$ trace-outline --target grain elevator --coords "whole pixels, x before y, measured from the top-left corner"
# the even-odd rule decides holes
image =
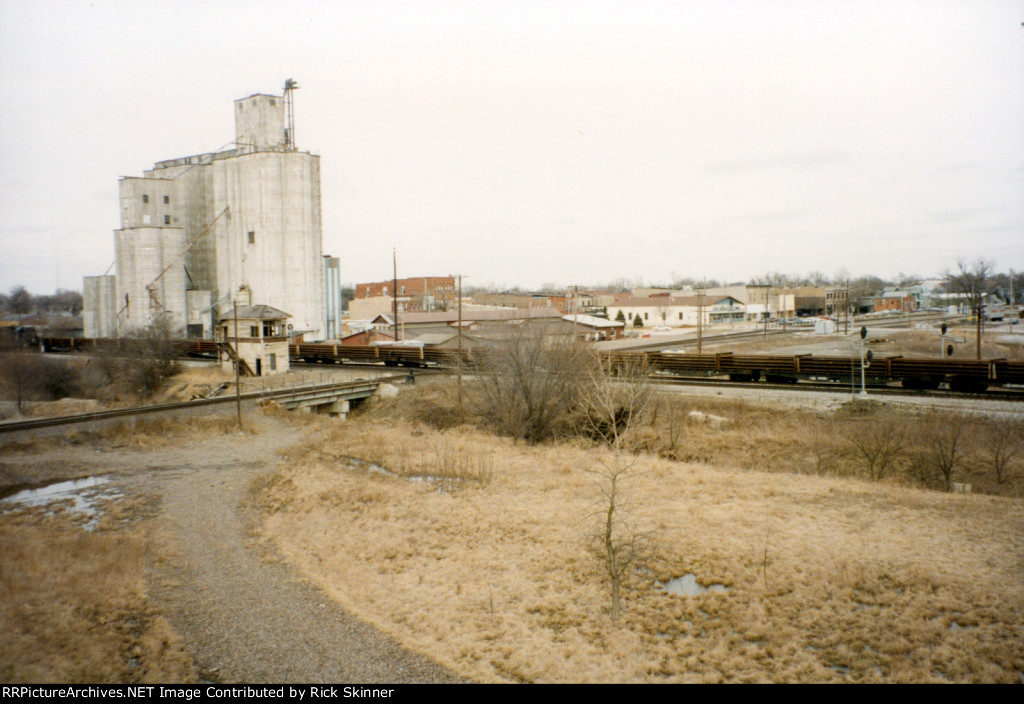
[[[289,314],[290,335],[303,335],[307,341],[321,339],[326,335],[319,156],[296,149],[294,138],[294,81],[288,80],[281,95],[256,94],[234,101],[235,139],[232,149],[160,161],[140,177],[121,177],[119,184],[121,227],[115,231],[116,275],[85,278],[85,336],[112,337],[130,335],[163,317],[178,335],[211,338],[215,320],[234,306],[268,305]]]

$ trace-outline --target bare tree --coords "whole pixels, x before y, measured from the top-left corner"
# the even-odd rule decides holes
[[[819,271],[811,271],[806,278],[807,285],[814,287],[823,287],[829,285],[829,279],[825,274]]]
[[[889,475],[894,469],[896,460],[903,454],[904,429],[902,423],[894,418],[881,417],[859,420],[847,439],[853,448],[857,457],[862,461],[866,476],[873,481],[878,481]]]
[[[662,321],[662,325],[668,324],[667,323],[668,316],[670,312],[670,309],[667,304],[665,305],[660,305],[657,307],[657,311]]]
[[[957,261],[957,272],[947,272],[945,276],[947,290],[958,293],[968,298],[971,313],[976,319],[976,359],[981,359],[982,318],[983,308],[983,298],[988,291],[993,270],[993,265],[985,260],[979,259],[969,265],[963,260]]]
[[[32,397],[42,374],[44,362],[40,354],[24,349],[13,349],[0,355],[0,382],[16,402],[17,410],[20,415],[23,411],[23,402]]]
[[[931,414],[921,422],[922,447],[918,460],[925,468],[941,478],[946,490],[951,491],[953,477],[965,458],[967,441],[970,429],[969,422],[965,416],[958,414]]]
[[[586,348],[570,335],[548,335],[544,325],[525,323],[508,329],[482,357],[479,365],[481,373],[474,387],[477,408],[498,432],[533,442],[539,442],[553,436],[574,406],[579,377],[594,360]]]
[[[1014,476],[1014,462],[1024,451],[1024,426],[1019,421],[1011,420],[986,421],[982,435],[982,440],[979,444],[981,457],[992,470],[998,484],[1002,485]]]
[[[163,384],[174,372],[177,353],[173,343],[172,324],[166,316],[160,316],[148,327],[140,331],[134,337],[124,340],[121,352],[126,362],[126,378],[133,393],[142,398],[149,398],[159,390]]]
[[[12,312],[17,315],[22,316],[32,312],[34,301],[32,294],[27,291],[24,286],[16,286],[11,291],[8,304]]]
[[[601,494],[601,507],[595,514],[598,524],[590,536],[593,549],[610,581],[612,620],[617,621],[621,612],[621,591],[624,580],[646,546],[646,537],[626,510],[627,503],[623,495],[623,488],[635,463],[635,457],[625,448],[626,432],[646,415],[652,396],[646,368],[636,362],[617,368],[614,379],[598,365],[588,366],[586,374],[581,377],[578,391],[580,406],[577,412],[581,422],[581,428],[588,436],[610,446],[612,459],[599,461],[600,466],[590,470]]]
[[[656,396],[652,404],[652,423],[658,422],[659,416],[664,418],[664,430],[658,451],[660,456],[670,459],[679,459],[679,451],[686,433],[686,428],[684,420],[685,414],[678,402],[678,397],[666,394]]]

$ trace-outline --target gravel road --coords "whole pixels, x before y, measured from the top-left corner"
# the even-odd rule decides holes
[[[261,473],[270,471],[282,460],[279,450],[300,440],[296,428],[260,418],[257,435],[228,436],[229,441],[209,442],[171,452],[170,464],[141,471],[136,477],[145,491],[161,497],[160,536],[172,557],[155,566],[150,577],[152,596],[181,635],[207,678],[223,682],[271,683],[275,682],[426,683],[458,681],[454,675],[426,658],[402,649],[397,643],[338,607],[322,591],[299,580],[289,568],[275,561],[252,539],[250,528],[256,517],[244,506],[249,482]]]

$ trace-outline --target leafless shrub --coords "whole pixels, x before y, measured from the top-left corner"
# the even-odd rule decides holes
[[[39,387],[40,380],[46,370],[46,363],[40,354],[25,349],[14,349],[0,355],[0,381],[9,395],[16,401],[18,412],[22,414],[24,402],[35,397]]]
[[[901,458],[904,452],[905,428],[900,419],[889,416],[871,417],[856,421],[846,439],[853,450],[853,454],[861,468],[863,474],[872,481],[879,481],[893,473],[896,467],[897,460]]]
[[[685,412],[677,400],[666,394],[660,394],[652,400],[652,410],[650,422],[653,428],[660,429],[660,442],[655,449],[660,456],[669,459],[680,459],[682,443],[686,436]]]
[[[56,400],[76,396],[81,389],[80,375],[78,370],[64,359],[44,359],[42,373],[38,381],[38,388],[44,397],[51,400]]]
[[[970,428],[969,420],[961,414],[937,414],[933,413],[926,416],[918,422],[918,436],[921,442],[917,445],[915,461],[923,472],[923,478],[927,479],[929,475],[935,476],[947,491],[951,491],[953,476],[961,467],[965,458]]]
[[[1004,485],[1019,475],[1019,460],[1024,453],[1024,424],[1018,421],[1001,420],[987,422],[983,427],[977,446],[980,459],[991,470],[998,485]]]
[[[494,473],[495,462],[492,455],[469,449],[442,437],[433,446],[432,455],[420,470],[425,474],[449,482],[455,489],[467,481],[482,485],[488,484]]]
[[[575,390],[577,401],[575,409],[575,426],[586,436],[615,448],[621,447],[628,430],[646,422],[652,403],[652,387],[648,380],[646,367],[640,362],[617,367],[615,377],[608,376],[600,365],[590,364],[579,375]]]
[[[134,337],[124,341],[121,352],[126,363],[127,379],[133,392],[140,398],[146,399],[154,395],[174,372],[177,353],[173,345],[172,326],[168,318],[161,316],[149,327],[141,331]]]
[[[571,337],[563,335],[546,335],[543,326],[523,325],[507,333],[483,357],[480,376],[474,386],[477,409],[491,427],[499,433],[536,443],[555,436],[567,419],[574,402],[580,379],[593,364],[593,357],[585,347]]]

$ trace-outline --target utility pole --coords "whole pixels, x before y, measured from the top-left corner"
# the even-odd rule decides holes
[[[463,418],[463,402],[462,379],[463,354],[462,325],[462,275],[458,273],[458,346],[457,369],[457,386],[458,408],[460,420]]]
[[[766,340],[767,334],[768,324],[770,316],[770,298],[771,288],[770,284],[764,287],[765,306],[764,323],[764,329],[763,336]]]
[[[849,334],[850,310],[849,278],[845,281],[844,300],[844,335]]]
[[[703,285],[698,291],[698,325],[697,348],[697,353],[702,354],[702,335],[703,313],[703,306],[705,289]]]
[[[977,289],[972,282],[972,298],[975,302],[976,318],[976,359],[981,360],[982,328],[982,297],[981,282],[977,282]]]
[[[1010,269],[1010,315],[1008,325],[1009,332],[1013,332],[1013,321],[1015,318],[1019,318],[1018,307],[1015,300],[1014,291],[1014,273],[1012,269]]]
[[[578,293],[579,285],[574,285],[574,294],[572,299],[573,319],[573,338],[575,342],[578,338],[577,328],[578,326]]]
[[[240,365],[241,361],[239,343],[237,297],[234,302],[233,314],[234,312],[234,336],[235,358],[234,362],[235,374],[236,398],[236,414],[238,427],[242,429],[242,420],[240,398]]]
[[[392,294],[393,298],[393,336],[394,342],[398,342],[399,338],[398,323],[397,283],[397,259],[396,248],[393,248],[393,290]]]

